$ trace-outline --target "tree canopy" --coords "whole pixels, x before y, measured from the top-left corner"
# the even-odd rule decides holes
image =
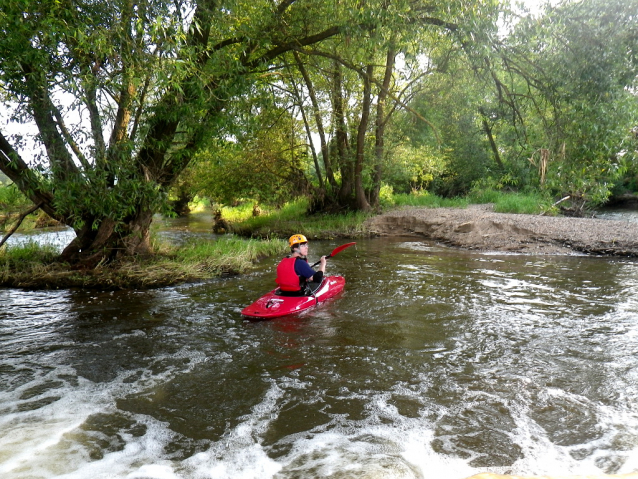
[[[186,181],[222,202],[235,195],[275,201],[303,192],[313,196],[313,209],[368,209],[377,207],[381,185],[387,182],[400,189],[434,187],[453,195],[464,192],[478,177],[509,175],[518,182],[589,197],[604,198],[621,171],[630,169],[630,130],[636,114],[636,0],[564,2],[536,17],[517,18],[508,27],[505,6],[494,0],[365,0],[248,0],[145,0],[139,3],[128,0],[5,0],[0,7],[0,92],[11,121],[35,123],[44,154],[28,158],[19,137],[0,130],[0,168],[36,206],[75,230],[77,237],[61,254],[65,261],[90,265],[122,255],[146,253],[151,216],[164,207],[170,188]],[[552,161],[542,175],[535,173],[540,150]]]

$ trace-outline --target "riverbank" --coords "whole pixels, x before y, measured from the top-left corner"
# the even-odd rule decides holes
[[[347,239],[380,236],[416,236],[448,246],[472,251],[514,253],[541,255],[551,254],[556,255],[584,254],[610,256],[638,257],[638,224],[626,221],[590,218],[550,217],[526,214],[495,213],[491,205],[470,205],[466,208],[443,207],[439,208],[403,207],[372,217],[348,216],[339,223],[320,221],[309,230],[305,231],[303,218],[296,219],[294,225],[276,220],[273,224],[261,219],[254,233],[259,237],[267,230],[269,239],[243,239],[229,235],[213,240],[198,241],[184,247],[158,247],[154,256],[144,258],[136,257],[88,270],[79,270],[55,261],[57,253],[43,249],[32,251],[0,251],[0,287],[11,287],[35,289],[88,288],[108,290],[129,289],[146,289],[207,280],[215,277],[246,272],[259,258],[286,253],[286,244],[283,238],[294,232],[305,233],[311,240],[340,238]]]
[[[285,254],[287,244],[283,241],[276,239],[263,240],[243,239],[231,235],[219,239],[193,242],[180,246],[156,245],[153,255],[126,258],[90,269],[80,269],[57,261],[58,253],[54,248],[45,246],[39,247],[32,244],[9,249],[0,249],[0,287],[33,289],[58,289],[75,288],[109,290],[140,289],[151,289],[189,282],[197,282],[223,276],[245,273],[261,258]]]
[[[404,235],[417,236],[448,246],[477,251],[534,254],[583,254],[613,256],[638,257],[638,223],[623,221],[592,218],[552,217],[538,215],[495,213],[490,205],[471,205],[466,208],[401,208],[370,218],[364,225],[371,234],[382,236],[395,236]]]

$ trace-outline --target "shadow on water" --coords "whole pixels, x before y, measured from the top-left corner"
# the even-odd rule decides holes
[[[347,277],[346,290],[338,297],[301,314],[265,321],[250,321],[240,317],[241,308],[271,288],[277,258],[265,260],[251,274],[153,291],[104,292],[0,290],[0,383],[0,473],[7,478],[32,477],[211,477],[335,478],[348,477],[463,478],[486,469],[499,473],[570,474],[631,472],[638,468],[638,299],[638,267],[635,261],[584,257],[544,257],[469,254],[408,238],[364,240],[329,261],[328,272]],[[338,245],[334,242],[312,242],[311,260]]]

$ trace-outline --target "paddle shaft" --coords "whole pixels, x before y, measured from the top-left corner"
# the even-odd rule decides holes
[[[356,244],[356,242],[351,242],[353,243],[348,243],[340,246],[334,249],[330,254],[326,256],[326,259],[333,257],[341,251],[351,246]],[[313,268],[318,265],[322,261],[318,261],[311,266]]]

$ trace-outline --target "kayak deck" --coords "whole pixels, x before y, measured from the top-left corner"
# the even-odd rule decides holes
[[[266,319],[282,316],[299,312],[309,308],[321,302],[333,297],[342,291],[345,285],[345,278],[338,276],[329,276],[324,278],[320,286],[315,292],[313,296],[285,296],[278,294],[279,289],[276,289],[266,294],[253,303],[242,310],[241,314],[245,316]]]

